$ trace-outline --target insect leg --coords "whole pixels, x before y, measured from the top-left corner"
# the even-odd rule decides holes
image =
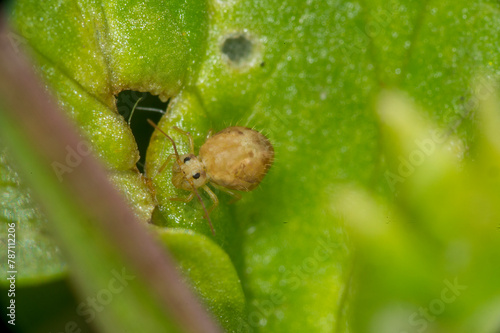
[[[217,207],[219,203],[219,201],[217,197],[210,188],[206,185],[204,185],[203,188],[205,191],[210,197],[213,202],[213,204],[208,210],[208,214],[213,211],[213,209]]]
[[[217,189],[228,194],[232,196],[234,198],[228,203],[230,204],[234,203],[242,198],[241,194],[237,192],[233,191],[221,186],[211,182],[210,184]]]
[[[158,173],[157,174],[161,173],[165,168],[168,164],[172,158],[176,159],[176,155],[174,154],[170,154],[172,155],[169,155],[167,159],[158,170]]]
[[[174,197],[176,198],[169,198],[169,200],[174,201],[178,201],[187,203],[191,201],[194,197],[195,193],[193,192],[191,192],[191,193],[188,197],[184,198]]]
[[[174,129],[180,133],[187,136],[189,140],[190,148],[190,153],[193,154],[194,154],[194,144],[193,139],[190,133],[183,130],[175,126],[173,126]]]

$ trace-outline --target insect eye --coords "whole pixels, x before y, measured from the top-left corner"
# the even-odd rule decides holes
[[[194,177],[192,178],[197,179],[201,176],[200,173],[197,173],[192,176]]]
[[[190,160],[192,159],[189,157],[185,157],[187,158],[184,158],[183,162],[185,163],[189,161]]]

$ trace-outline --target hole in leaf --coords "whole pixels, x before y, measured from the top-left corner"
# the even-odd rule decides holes
[[[145,92],[139,92],[130,90],[126,90],[119,93],[116,97],[116,104],[119,114],[123,116],[127,122],[130,120],[130,126],[138,147],[140,155],[140,159],[137,164],[138,169],[143,173],[146,153],[154,128],[148,124],[147,119],[151,119],[154,123],[158,123],[165,112],[169,102],[162,102],[158,97]],[[137,104],[135,111],[132,113],[134,106],[139,99],[141,99]]]
[[[253,45],[251,41],[244,35],[238,35],[236,36],[228,37],[224,42],[221,49],[223,54],[227,56],[231,62],[233,62],[238,65],[243,61],[248,59],[252,53],[253,49]]]

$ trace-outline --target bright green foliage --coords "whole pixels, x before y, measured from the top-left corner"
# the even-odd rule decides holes
[[[188,280],[194,292],[202,297],[204,304],[221,326],[230,331],[237,327],[241,326],[244,319],[245,303],[240,281],[228,255],[209,239],[187,229],[173,228],[161,228],[158,232],[160,237],[167,246],[171,254],[176,258],[181,271]]]
[[[146,223],[150,221],[153,210],[155,206],[155,201],[152,194],[147,185],[147,179],[135,170],[128,170],[126,171],[118,171],[110,172],[109,175],[111,182],[115,184],[116,188],[121,191],[131,205],[138,219]]]
[[[495,332],[494,319],[499,317],[497,279],[498,198],[496,170],[498,151],[494,101],[484,115],[491,118],[476,129],[470,121],[480,101],[497,89],[484,78],[497,79],[500,60],[497,44],[500,19],[498,2],[346,1],[291,0],[283,1],[214,0],[210,1],[96,1],[46,1],[18,0],[13,5],[12,22],[49,87],[114,177],[123,192],[128,193],[141,217],[151,213],[153,193],[159,205],[152,222],[168,229],[158,231],[204,302],[228,332],[243,329],[261,332],[396,332],[415,329],[408,317],[418,308],[441,296],[445,278],[468,286],[427,328],[429,332]],[[159,175],[158,170],[173,151],[170,141],[156,131],[148,150],[145,169],[154,190],[140,180],[135,165],[139,155],[127,123],[117,114],[113,95],[124,89],[150,92],[172,101],[159,126],[173,137],[181,154],[188,152],[187,138],[172,129],[174,125],[194,135],[196,153],[210,129],[217,131],[232,125],[254,127],[270,137],[276,152],[276,161],[260,187],[230,206],[228,195],[216,191],[221,205],[210,215],[217,234],[212,236],[199,201],[173,202],[169,198],[190,195],[171,184],[171,164]],[[446,134],[446,143],[435,146],[420,165],[401,166],[419,146],[415,140],[425,146],[433,126]],[[380,97],[382,88],[398,88],[411,102],[391,94]],[[97,255],[87,265],[106,265]],[[33,280],[44,276],[44,270],[33,270]],[[352,241],[344,224],[354,226]],[[84,281],[87,276],[84,270],[75,273]],[[201,193],[206,206],[212,205],[208,197]],[[185,234],[170,227],[193,230]],[[79,244],[78,251],[95,244]],[[415,111],[410,102],[423,106]],[[30,214],[17,219],[30,221]],[[110,251],[104,246],[95,253]],[[233,294],[225,299],[222,290]]]
[[[357,332],[409,332],[427,329],[431,332],[497,332],[499,325],[500,304],[498,300],[500,288],[496,282],[499,275],[498,267],[495,263],[500,253],[498,245],[499,181],[497,172],[500,153],[500,136],[497,127],[500,123],[500,105],[492,95],[477,98],[483,104],[475,131],[479,139],[471,147],[473,159],[464,159],[465,146],[461,140],[448,132],[449,128],[440,128],[423,121],[410,103],[397,94],[391,93],[382,95],[379,109],[386,146],[394,149],[387,154],[389,169],[398,170],[388,178],[397,180],[394,187],[399,190],[395,203],[358,188],[346,187],[334,194],[335,210],[348,221],[357,249],[356,293],[352,306],[352,329]],[[363,322],[353,318],[367,318]]]
[[[5,148],[0,153],[0,218],[2,225],[0,232],[0,237],[4,251],[0,254],[0,259],[2,263],[1,280],[5,281],[8,276],[7,269],[2,269],[7,267],[8,254],[6,249],[8,245],[8,229],[7,224],[16,223],[16,241],[18,246],[17,259],[23,265],[23,269],[19,270],[18,279],[19,283],[39,283],[47,279],[51,279],[59,275],[66,270],[66,266],[62,261],[61,254],[51,238],[47,220],[34,202],[30,192],[12,167],[7,158]]]

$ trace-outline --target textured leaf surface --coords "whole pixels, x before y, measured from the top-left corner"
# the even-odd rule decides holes
[[[159,126],[175,139],[181,152],[187,152],[187,139],[171,129],[174,125],[192,133],[198,150],[210,128],[217,131],[231,125],[253,126],[267,135],[275,147],[276,161],[260,187],[232,206],[227,195],[216,191],[221,203],[211,216],[217,233],[212,237],[199,202],[181,203],[168,200],[190,194],[172,187],[170,166],[158,175],[159,168],[173,151],[170,142],[158,132],[153,135],[145,164],[158,204],[152,221],[160,226],[190,229],[211,239],[227,253],[236,271],[247,302],[243,328],[266,332],[313,332],[382,331],[397,319],[408,325],[407,304],[424,305],[443,289],[443,279],[451,279],[463,269],[471,285],[485,285],[468,306],[448,308],[435,330],[473,326],[477,331],[494,332],[480,325],[483,311],[470,316],[473,304],[497,314],[494,299],[481,298],[492,282],[480,275],[497,276],[484,267],[495,251],[490,237],[481,245],[480,236],[463,241],[478,210],[488,212],[497,197],[493,189],[483,184],[488,182],[487,171],[465,170],[478,174],[475,182],[454,170],[467,160],[492,158],[484,148],[473,150],[482,130],[474,130],[472,120],[479,101],[497,89],[482,78],[498,79],[498,3],[492,1],[447,3],[404,1],[194,1],[59,1],[37,2],[26,0],[15,2],[12,20],[37,61],[37,66],[63,107],[82,130],[97,155],[113,172],[134,174],[138,153],[127,123],[116,113],[112,95],[124,89],[147,91],[172,100]],[[432,155],[437,161],[423,165],[402,180],[389,177],[387,171],[401,178],[400,165],[415,148],[415,141],[429,138],[423,134],[434,127],[453,134],[442,149]],[[376,111],[390,106],[376,107],[381,89],[387,87],[399,88],[422,108],[401,117],[398,110],[408,108],[408,102],[403,102],[388,116],[394,123],[388,127]],[[343,226],[346,221],[378,236],[354,238],[361,259],[353,260],[352,245]],[[356,193],[351,206],[335,200],[346,182],[366,189],[348,193]],[[152,190],[145,185],[137,189],[126,181],[118,183],[135,199]],[[382,220],[388,211],[390,231],[371,230],[367,221]],[[471,264],[448,270],[447,260],[462,260],[469,255]],[[373,280],[367,281],[352,274],[354,261]],[[404,295],[403,312],[394,311],[385,301],[399,302]],[[465,212],[469,201],[482,201],[468,192],[487,199]],[[180,249],[189,244],[199,247],[203,243],[186,237],[186,244],[178,243]],[[187,251],[178,249],[177,259],[192,258]],[[235,279],[229,274],[226,282],[234,287]],[[418,221],[414,231],[405,221]],[[466,246],[484,248],[469,253]],[[210,205],[209,197],[202,195],[206,205]],[[394,320],[392,313],[404,313]]]
[[[0,218],[2,225],[0,232],[0,237],[4,251],[0,254],[0,259],[2,263],[2,284],[6,284],[6,280],[9,275],[7,267],[8,257],[7,249],[9,244],[8,235],[9,224],[15,223],[15,231],[16,256],[19,267],[18,282],[23,283],[37,283],[61,275],[66,269],[61,253],[54,243],[51,237],[46,217],[40,211],[34,202],[30,192],[13,168],[7,159],[7,154],[4,148],[0,153]]]
[[[181,271],[189,281],[195,293],[199,295],[206,307],[227,331],[237,331],[244,319],[245,307],[245,299],[240,281],[228,255],[219,247],[209,239],[187,229],[173,228],[162,228],[159,235],[177,261]]]

